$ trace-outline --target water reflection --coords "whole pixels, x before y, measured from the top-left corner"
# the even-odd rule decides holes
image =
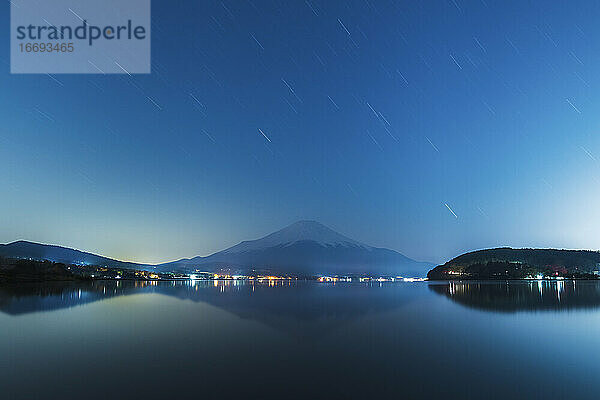
[[[332,317],[338,320],[351,319],[368,313],[389,311],[412,300],[422,292],[407,290],[408,284],[334,284],[281,280],[254,282],[233,280],[219,281],[194,280],[190,281],[105,281],[7,285],[0,286],[0,312],[12,315],[19,315],[35,312],[45,312],[79,306],[120,296],[155,293],[192,301],[208,303],[244,318],[257,320],[272,325],[275,318],[280,325],[282,318],[304,321]],[[427,284],[430,290],[464,306],[484,310],[508,312],[522,311],[583,309],[600,307],[600,281],[539,281],[482,282],[468,281],[456,281]]]
[[[245,319],[250,319],[290,333],[301,332],[297,328],[299,323],[313,322],[318,332],[325,333],[360,316],[372,313],[379,313],[395,309],[415,298],[406,290],[397,290],[398,286],[394,284],[347,284],[321,283],[284,280],[269,280],[252,282],[236,280],[207,281],[203,280],[183,281],[99,281],[81,283],[70,283],[23,284],[11,286],[0,286],[0,311],[14,316],[35,312],[45,312],[79,306],[116,297],[137,294],[159,294],[196,302],[203,302],[219,308]]]
[[[0,287],[0,370],[1,399],[64,399],[81,392],[86,399],[105,399],[107,395],[127,399],[210,398],[392,398],[429,399],[433,398],[544,399],[596,398],[600,388],[596,371],[600,350],[597,345],[600,327],[592,313],[561,312],[566,309],[599,307],[600,285],[595,282],[492,282],[332,284],[309,282],[268,281],[252,283],[235,281],[137,282],[94,282]],[[449,299],[476,309],[507,311],[549,309],[557,311],[513,315],[477,312],[470,308],[451,304]]]
[[[462,305],[473,308],[500,312],[539,311],[549,310],[554,311],[580,309],[592,309],[600,307],[600,282],[593,281],[560,280],[556,281],[539,280],[535,281],[521,281],[483,282],[453,281],[442,283],[429,283],[429,289],[437,293],[441,294]]]

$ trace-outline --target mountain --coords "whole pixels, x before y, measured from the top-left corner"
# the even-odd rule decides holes
[[[497,248],[475,251],[461,255],[429,271],[428,278],[434,280],[461,279],[523,279],[539,275],[548,276],[558,276],[576,278],[590,278],[595,277],[595,271],[600,270],[600,252],[585,250],[529,249]]]
[[[254,270],[265,273],[279,273],[306,276],[321,274],[349,275],[424,276],[431,265],[415,261],[395,251],[383,248],[372,247],[344,236],[315,221],[300,221],[260,239],[242,242],[237,245],[206,257],[196,257],[153,266],[119,261],[114,259],[64,247],[21,241],[0,245],[0,257],[39,260],[46,260],[67,264],[104,266],[109,268],[149,270],[160,272],[177,272],[192,273],[197,270],[212,272],[248,273]]]
[[[83,265],[92,265],[105,266],[111,268],[142,269],[148,269],[146,265],[120,261],[90,253],[59,246],[42,244],[25,241],[18,241],[8,244],[0,244],[0,257],[39,260],[47,260],[59,263]]]
[[[322,274],[355,275],[363,274],[378,275],[424,276],[429,264],[415,261],[395,251],[383,248],[372,247],[344,236],[315,221],[300,221],[257,240],[245,241],[234,246],[206,257],[194,257],[160,265],[156,268],[164,271],[171,270],[190,273],[196,270],[213,271],[225,268],[234,271],[245,272],[253,269],[293,274],[306,275]]]

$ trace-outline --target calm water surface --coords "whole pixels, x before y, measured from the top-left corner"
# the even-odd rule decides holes
[[[0,287],[0,399],[50,399],[293,398],[453,398],[596,399],[600,393],[600,283],[579,281],[551,282],[514,282],[339,284],[308,282],[245,284],[237,282],[197,282],[146,283],[104,282]]]

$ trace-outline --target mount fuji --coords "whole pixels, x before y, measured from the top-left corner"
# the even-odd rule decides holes
[[[234,246],[206,257],[197,257],[175,261],[157,266],[157,269],[168,271],[192,272],[198,269],[205,271],[229,270],[243,272],[251,270],[264,270],[280,273],[286,273],[302,275],[328,274],[345,275],[353,275],[364,274],[372,276],[378,274],[390,276],[425,276],[431,264],[413,260],[395,251],[366,245],[338,233],[316,221],[300,221],[259,239],[242,242]]]

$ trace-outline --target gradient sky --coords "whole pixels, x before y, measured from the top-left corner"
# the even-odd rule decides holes
[[[152,1],[152,75],[9,75],[9,36],[0,42],[0,188],[0,243],[23,239],[68,246],[125,260],[158,262],[214,252],[244,240],[261,236],[300,219],[315,219],[348,236],[371,245],[393,248],[415,259],[439,262],[468,250],[501,245],[600,249],[600,73],[600,2],[448,1],[415,2],[367,1]],[[9,2],[3,2],[0,26],[9,27]]]

